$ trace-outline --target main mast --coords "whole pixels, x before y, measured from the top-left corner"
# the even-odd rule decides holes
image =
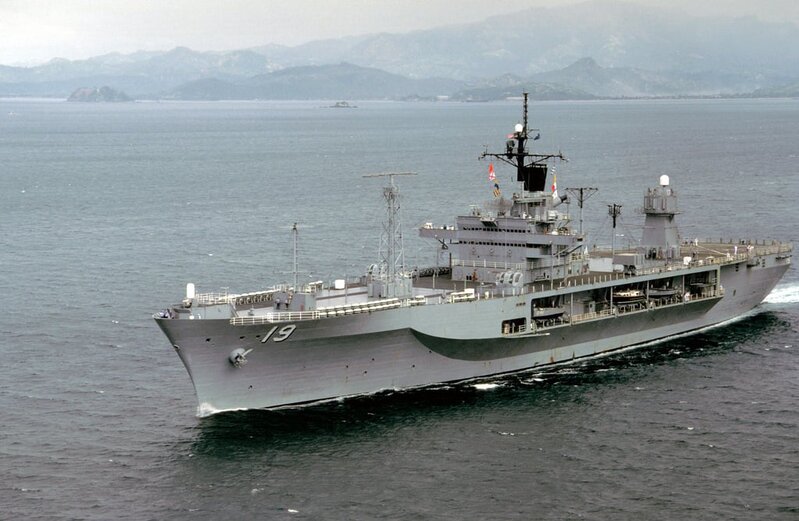
[[[541,192],[545,190],[547,173],[547,163],[554,159],[566,160],[562,153],[552,154],[534,154],[527,151],[527,143],[530,138],[531,130],[536,131],[536,135],[531,139],[536,140],[541,136],[537,129],[529,129],[528,124],[528,92],[523,92],[523,118],[522,123],[517,123],[506,144],[506,149],[504,153],[490,153],[485,151],[480,158],[493,157],[514,167],[517,173],[517,181],[523,182],[525,192]]]

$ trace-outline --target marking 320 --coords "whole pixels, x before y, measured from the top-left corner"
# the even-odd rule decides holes
[[[289,338],[296,328],[296,325],[291,324],[282,327],[278,329],[278,326],[274,326],[268,333],[267,332],[261,340],[261,343],[265,343],[274,335],[273,342],[281,342]]]

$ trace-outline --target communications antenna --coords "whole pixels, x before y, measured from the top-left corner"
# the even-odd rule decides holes
[[[589,187],[574,187],[570,188],[566,188],[566,192],[573,196],[577,199],[580,212],[579,223],[580,221],[579,232],[581,237],[583,234],[583,212],[584,202],[597,192],[599,188]]]
[[[292,227],[293,245],[293,273],[294,291],[299,291],[298,282],[298,232],[297,223],[295,222]]]

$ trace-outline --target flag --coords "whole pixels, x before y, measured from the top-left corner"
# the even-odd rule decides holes
[[[496,177],[494,169],[493,163],[489,163],[489,172],[488,176],[489,180],[494,185],[493,193],[495,197],[500,197],[501,193],[498,181],[496,181]]]
[[[553,174],[552,195],[553,199],[558,199],[557,188],[557,182],[556,175],[553,171]]]
[[[539,140],[541,136],[539,131],[539,133],[533,138],[533,141],[538,140]]]

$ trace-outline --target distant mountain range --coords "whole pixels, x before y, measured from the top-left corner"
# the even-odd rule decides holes
[[[198,52],[181,47],[166,52],[140,52],[128,55],[110,54],[77,61],[56,58],[43,65],[28,68],[0,66],[0,94],[9,95],[65,97],[78,88],[108,85],[137,97],[156,97],[185,83],[203,78],[215,78],[223,81],[238,80],[282,68],[271,63],[268,58],[256,52],[247,50],[222,53],[210,52]]]
[[[236,81],[226,81],[215,78],[205,78],[186,83],[164,94],[162,98],[202,100],[237,99],[339,99],[402,98],[411,95],[423,97],[433,97],[442,93],[446,94],[463,87],[464,83],[457,80],[432,78],[428,79],[414,79],[372,68],[360,67],[346,62],[335,65],[305,66],[289,68]]]
[[[167,52],[138,52],[130,55],[112,54],[76,61],[57,59],[33,68],[0,66],[0,95],[66,97],[79,88],[109,86],[140,99],[387,99],[447,97],[463,100],[499,99],[526,89],[539,99],[587,99],[602,97],[753,95],[768,96],[796,96],[799,83],[799,26],[763,22],[753,18],[700,18],[666,9],[609,0],[598,0],[576,5],[527,10],[474,23],[399,34],[381,34],[311,42],[295,47],[271,46],[228,52],[198,52],[180,47]]]

